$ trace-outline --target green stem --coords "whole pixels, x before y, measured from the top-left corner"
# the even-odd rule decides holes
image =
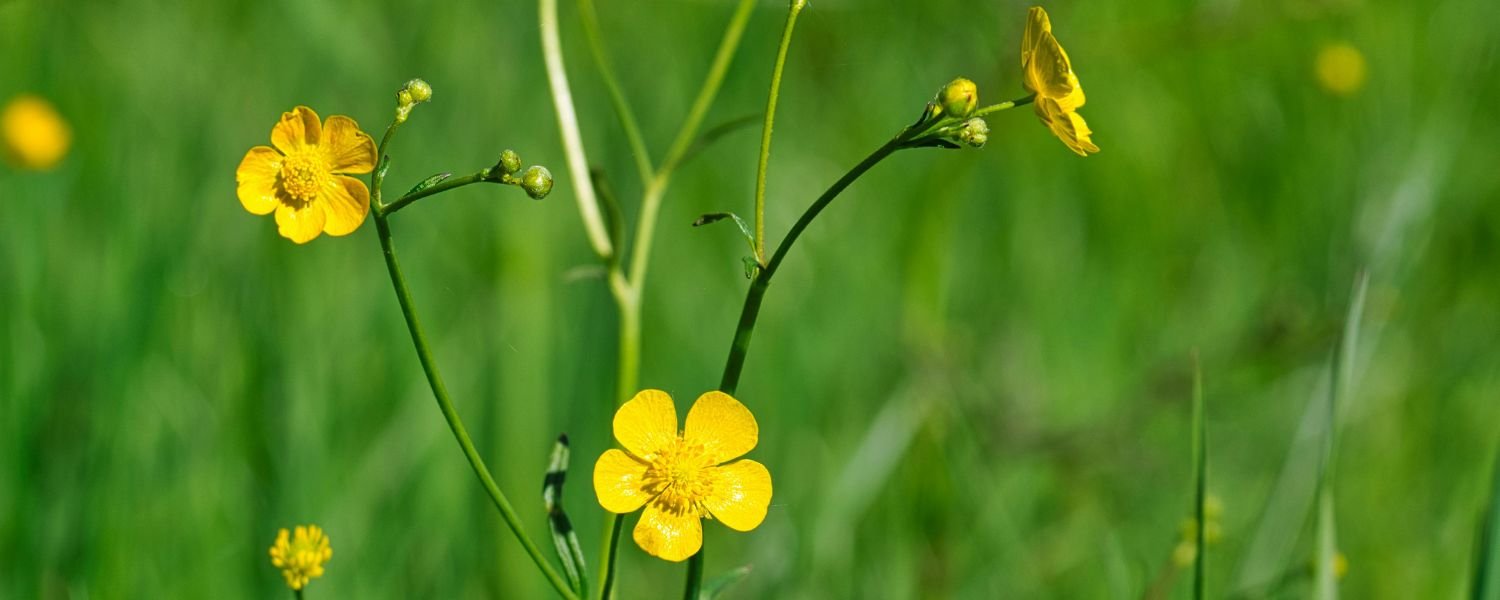
[[[509,528],[543,574],[562,597],[571,600],[577,600],[577,596],[544,556],[525,531],[519,517],[493,478],[473,443],[449,396],[419,321],[410,291],[398,261],[387,217],[380,203],[382,174],[378,167],[372,175],[371,209],[390,278],[421,365],[425,373],[434,396],[455,438],[469,462],[474,472]],[[385,147],[397,127],[394,123],[383,137],[377,155],[383,158]]]
[[[294,589],[294,596],[295,600],[303,600],[304,596],[304,592],[303,589]]]
[[[766,109],[756,176],[754,244],[755,259],[759,264],[765,265],[764,230],[765,195],[768,164],[770,156],[773,128],[784,66],[798,16],[806,4],[805,0],[793,0],[790,5],[773,70]]]
[[[691,557],[688,562],[686,579],[683,600],[697,600],[699,599],[704,567],[704,548],[700,548],[700,550]]]
[[[751,283],[734,337],[719,388],[726,393],[734,394],[737,387],[763,298],[769,284],[791,247],[806,228],[840,193],[870,169],[900,148],[909,140],[904,133],[886,143],[863,160],[825,191],[804,213],[792,227],[765,267],[758,272]]]
[[[557,13],[557,0],[539,0],[539,17],[543,55],[570,176],[574,184],[574,192],[589,241],[596,254],[602,258],[610,259],[616,252],[602,217],[598,199],[591,179],[587,157],[585,153],[562,53]]]
[[[612,597],[616,571],[615,562],[624,521],[623,516],[615,513],[609,513],[606,524],[606,544],[605,548],[606,554],[605,559],[602,563],[600,577],[602,583],[599,598],[601,600],[607,600]]]
[[[428,188],[407,194],[395,201],[378,209],[381,216],[388,216],[411,204],[417,200],[467,185],[487,181],[488,169],[467,176],[450,178]]]
[[[649,154],[641,130],[604,49],[597,13],[593,0],[578,0],[577,3],[585,34],[596,65],[599,70],[614,110],[626,135],[642,181],[648,181],[652,178],[654,169],[651,164]]]
[[[654,177],[648,182],[643,198],[630,264],[629,283],[639,291],[644,283],[661,203],[672,174],[694,143],[698,132],[719,91],[742,38],[756,0],[741,0],[725,32],[705,80],[675,140]]]

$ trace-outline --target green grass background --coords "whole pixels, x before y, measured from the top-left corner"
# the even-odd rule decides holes
[[[1348,598],[1456,598],[1465,593],[1500,424],[1500,145],[1500,12],[1487,2],[1140,0],[1047,6],[1087,90],[1098,156],[1074,157],[1024,109],[995,115],[985,150],[902,152],[859,182],[808,231],[769,293],[739,393],[762,424],[756,459],[770,466],[777,490],[766,523],[749,535],[707,525],[707,574],[753,565],[731,597],[1137,598],[1169,555],[1191,504],[1191,350],[1201,352],[1208,403],[1210,490],[1225,502],[1224,541],[1209,553],[1209,595],[1223,596],[1265,577],[1305,568],[1312,555],[1311,496],[1321,424],[1303,417],[1321,394],[1358,272],[1369,272],[1369,299],[1340,415],[1335,504]],[[511,189],[475,186],[425,201],[392,219],[398,246],[448,384],[481,450],[539,542],[546,543],[539,488],[553,436],[572,434],[575,466],[565,500],[594,562],[602,517],[588,484],[593,460],[608,444],[617,318],[580,227],[543,71],[532,2],[99,2],[0,0],[0,98],[31,90],[54,101],[76,132],[71,155],[51,173],[0,172],[0,598],[277,598],[289,595],[265,554],[279,527],[311,522],[327,528],[336,553],[309,598],[532,598],[550,594],[475,482],[429,395],[384,271],[373,227],[295,247],[234,199],[234,167],[297,103],[383,129],[400,83],[421,75],[437,90],[395,140],[389,187],[396,192],[434,172],[477,170],[509,147],[558,174],[558,189],[540,204]],[[916,115],[935,89],[958,74],[975,79],[986,101],[1020,96],[1018,48],[1026,4],[1003,0],[816,0],[804,15],[787,66],[769,188],[768,230],[774,243],[817,193]],[[751,210],[757,127],[731,135],[681,171],[665,203],[646,295],[642,385],[670,390],[681,409],[717,382],[743,296],[742,242],[729,226],[688,227],[701,212]],[[728,0],[636,0],[600,3],[607,41],[658,160],[686,111],[734,4]],[[640,187],[569,2],[563,1],[563,35],[591,158],[612,175],[632,222]],[[785,3],[767,0],[757,10],[709,124],[761,110]],[[1354,43],[1370,62],[1366,87],[1347,99],[1324,93],[1312,77],[1315,52],[1333,40]],[[627,541],[621,557],[621,598],[675,596],[683,569],[648,557]]]

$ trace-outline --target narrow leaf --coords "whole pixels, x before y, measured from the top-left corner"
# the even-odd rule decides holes
[[[572,589],[581,596],[586,596],[586,582],[583,575],[586,565],[576,534],[562,506],[562,495],[569,458],[568,437],[564,434],[559,436],[552,453],[548,469],[544,478],[542,494],[544,503],[548,516],[549,527],[554,545]]]
[[[692,223],[692,226],[699,227],[718,222],[725,219],[731,219],[735,222],[748,245],[753,256],[755,253],[755,245],[754,236],[749,225],[740,217],[734,213],[730,212],[722,212],[720,213],[709,213],[701,216]]]
[[[404,195],[411,195],[427,189],[447,179],[452,176],[452,172],[446,172],[433,175],[425,179],[418,183],[409,191]]]
[[[704,584],[700,591],[699,600],[714,600],[728,588],[745,578],[751,571],[750,565],[744,565],[731,570],[718,576]]]

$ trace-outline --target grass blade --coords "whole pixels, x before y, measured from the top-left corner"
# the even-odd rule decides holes
[[[1477,537],[1477,545],[1471,591],[1471,600],[1500,600],[1500,448],[1497,448],[1493,469],[1491,492],[1485,515],[1482,519]]]
[[[580,597],[586,597],[586,582],[584,575],[586,564],[576,534],[562,506],[562,494],[570,455],[567,435],[563,433],[558,439],[554,447],[544,479],[543,490],[543,500],[548,516],[549,529],[558,555],[569,583]]]
[[[704,584],[699,595],[699,600],[714,600],[729,587],[743,579],[750,573],[751,568],[748,564],[731,570],[718,576]]]
[[[1205,403],[1202,385],[1201,365],[1196,351],[1193,357],[1194,369],[1193,392],[1193,423],[1192,438],[1195,485],[1195,547],[1193,599],[1201,600],[1205,597],[1206,573],[1206,476],[1207,466],[1206,445]]]

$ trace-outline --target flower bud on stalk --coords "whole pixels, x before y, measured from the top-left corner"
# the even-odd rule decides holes
[[[939,94],[938,101],[943,110],[954,117],[965,118],[973,114],[978,105],[978,94],[977,87],[972,81],[965,78],[958,78],[946,85]]]
[[[428,101],[432,98],[433,91],[430,85],[422,79],[418,78],[409,81],[398,91],[397,96],[398,103],[396,119],[397,123],[404,123],[415,105]]]
[[[545,198],[553,188],[553,178],[548,169],[539,165],[530,167],[525,172],[521,181],[521,186],[531,198],[538,200]]]

